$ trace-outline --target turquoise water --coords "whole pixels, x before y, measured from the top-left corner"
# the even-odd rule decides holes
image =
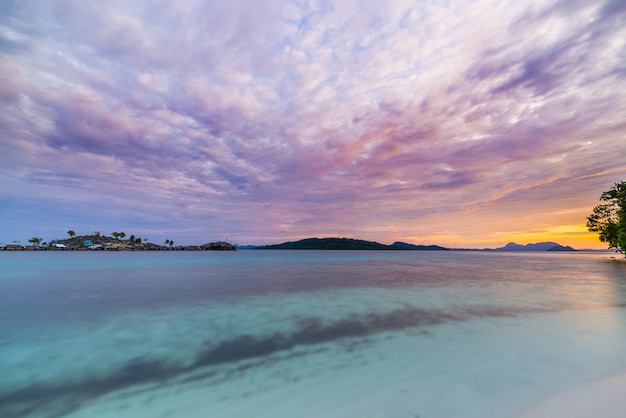
[[[205,252],[38,252],[0,253],[0,416],[151,417],[179,416],[216,417],[516,417],[539,402],[565,390],[626,371],[626,264],[600,254],[332,251],[241,251],[233,253]]]

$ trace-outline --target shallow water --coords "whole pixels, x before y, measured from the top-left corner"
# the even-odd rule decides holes
[[[76,252],[0,253],[0,416],[136,416],[383,417],[515,417],[547,398],[568,389],[626,371],[626,265],[603,254],[359,251],[255,251],[229,253],[207,252]]]

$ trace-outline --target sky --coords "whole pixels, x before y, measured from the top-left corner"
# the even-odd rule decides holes
[[[626,1],[395,0],[287,1],[280,0],[182,1],[0,0],[0,238],[0,243],[27,242],[30,237],[66,238],[68,229],[80,234],[122,232],[158,243],[197,244],[226,239],[237,244],[270,244],[310,237],[348,237],[390,243],[395,241],[469,248],[499,247],[511,241],[521,243],[551,241],[580,248],[606,248],[584,225],[602,192],[626,177]]]

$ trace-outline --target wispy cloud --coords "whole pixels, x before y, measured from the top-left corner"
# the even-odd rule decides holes
[[[624,178],[626,90],[626,10],[620,1],[503,2],[484,0],[444,4],[422,1],[363,2],[271,1],[200,2],[114,1],[98,4],[71,0],[4,2],[0,19],[0,67],[7,81],[0,86],[0,168],[4,218],[27,219],[30,230],[7,225],[4,240],[48,230],[80,227],[62,224],[68,219],[21,214],[34,200],[59,212],[80,212],[85,228],[137,228],[160,237],[175,234],[192,243],[226,234],[241,242],[258,242],[327,234],[347,235],[389,241],[399,237],[451,237],[440,244],[481,244],[520,230],[513,219],[523,216],[532,229],[534,217],[553,212],[542,223],[579,226],[603,189]],[[564,218],[561,211],[570,206],[579,210]]]

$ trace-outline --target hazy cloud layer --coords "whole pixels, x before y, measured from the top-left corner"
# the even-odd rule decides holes
[[[75,0],[39,1],[4,1],[0,7],[0,67],[5,81],[0,84],[0,213],[3,219],[0,241],[62,234],[70,228],[80,232],[123,230],[155,240],[175,237],[188,244],[226,238],[242,243],[274,242],[308,236],[341,235],[389,242],[397,239],[457,246],[482,246],[514,239],[550,238],[575,246],[590,239],[581,226],[602,191],[626,177],[626,8],[622,1],[506,2],[487,0],[453,2],[448,5],[427,1],[311,1],[247,0],[224,2],[109,1],[102,4]]]

